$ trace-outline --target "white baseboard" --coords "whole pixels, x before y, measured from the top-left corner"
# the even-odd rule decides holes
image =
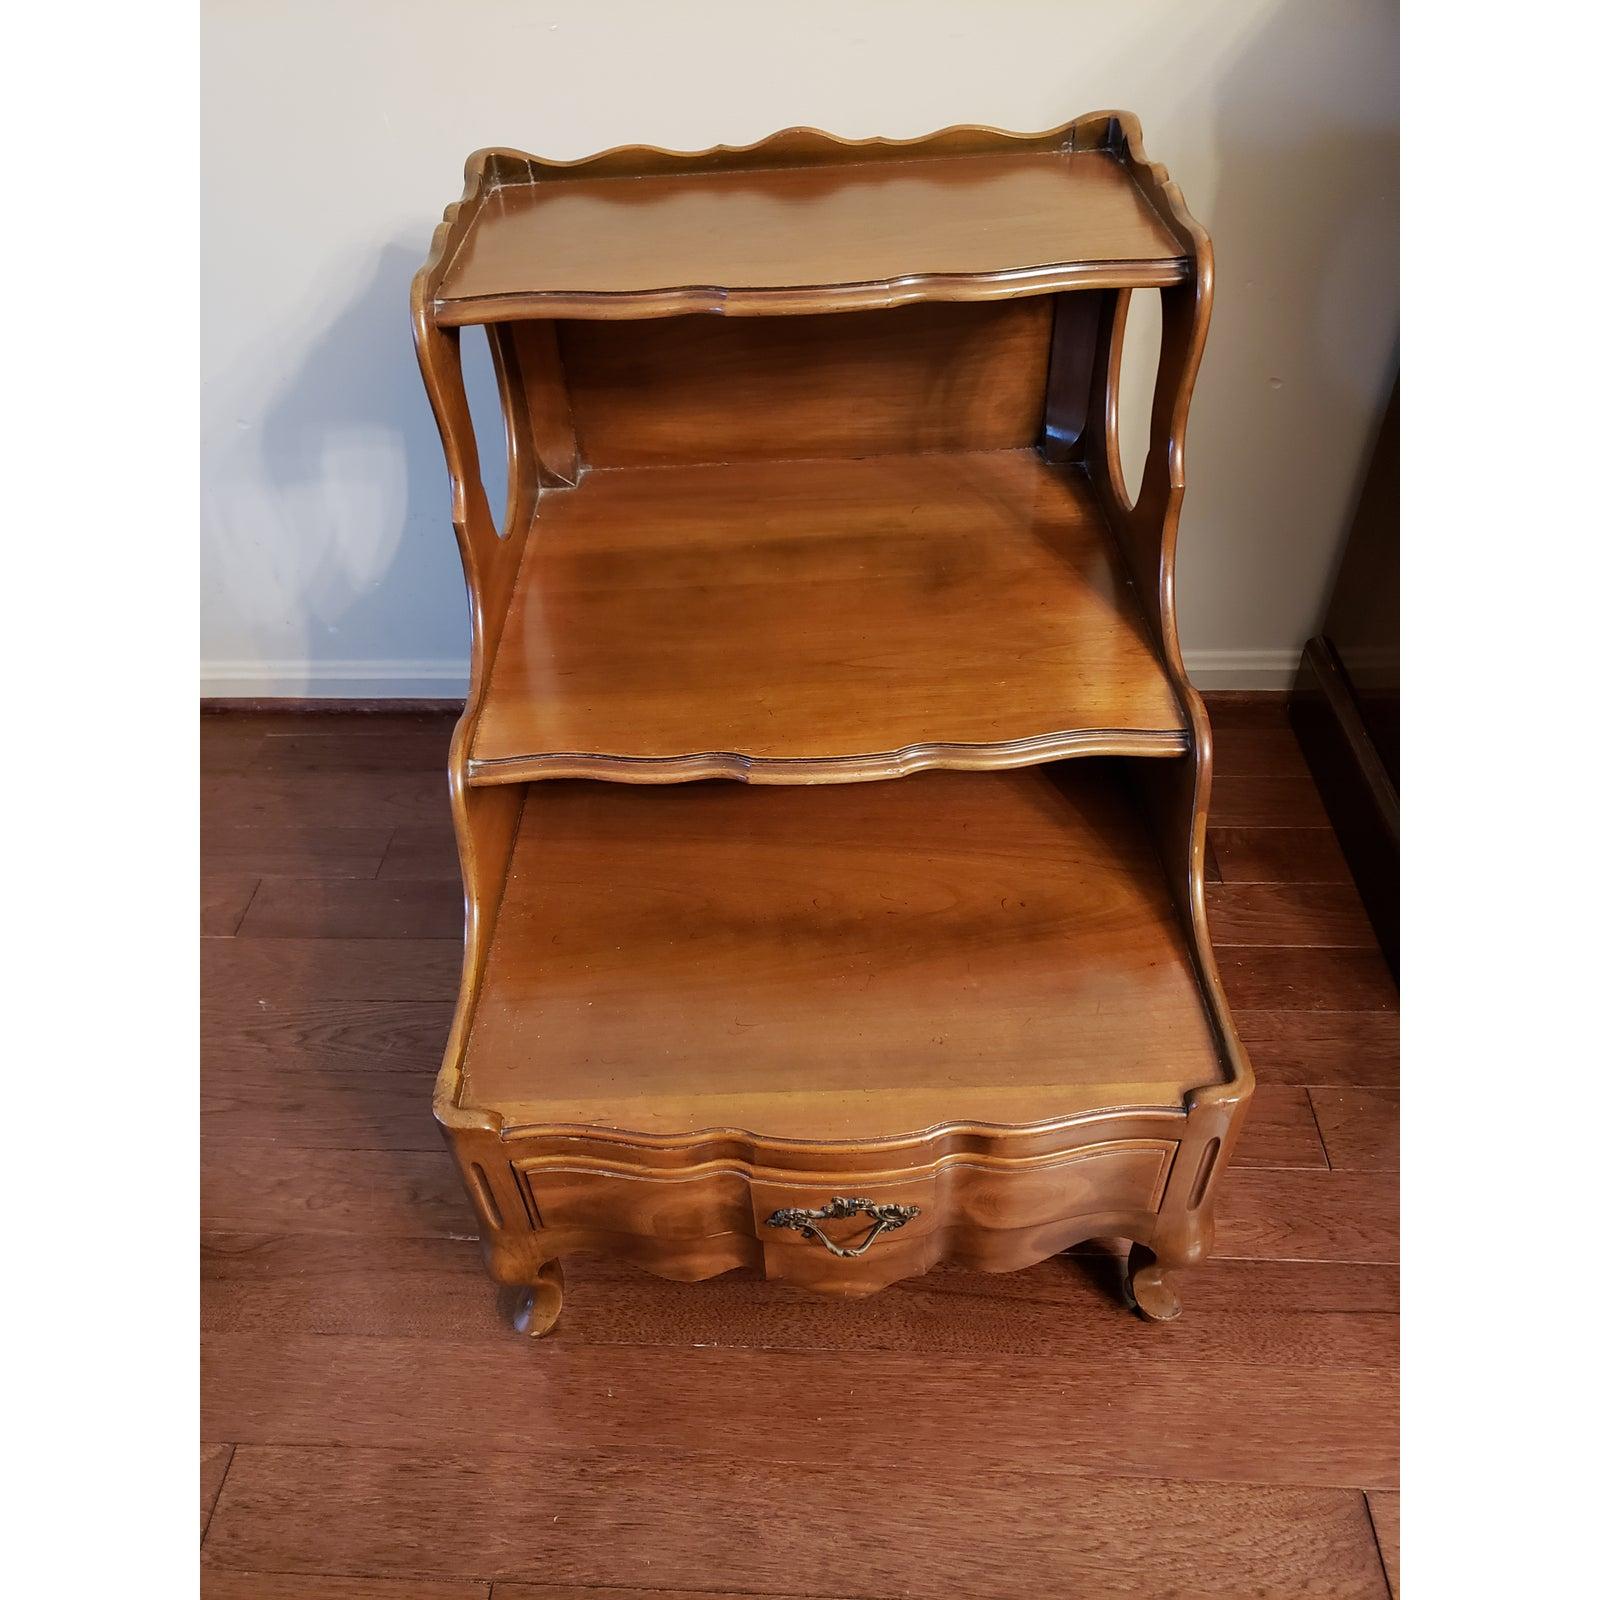
[[[459,698],[465,695],[469,675],[466,661],[368,659],[364,660],[278,661],[213,660],[202,665],[201,694],[203,698]],[[1185,652],[1185,663],[1191,678],[1200,689],[1285,690],[1291,685],[1301,655],[1298,650],[1197,650]]]
[[[1286,691],[1292,686],[1301,656],[1301,649],[1267,649],[1254,650],[1206,649],[1183,650],[1184,662],[1190,678],[1200,690],[1259,690]]]
[[[363,660],[214,660],[201,663],[201,698],[374,698],[464,698],[470,676],[467,661],[367,659]]]

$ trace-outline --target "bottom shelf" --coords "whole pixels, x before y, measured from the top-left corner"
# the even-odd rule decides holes
[[[568,1124],[659,1134],[735,1128],[770,1138],[824,1141],[882,1139],[956,1121],[1021,1126],[1099,1108],[1180,1106],[1186,1089],[1223,1080],[1218,1050],[1164,879],[1114,761],[1082,760],[1003,773],[933,772],[883,783],[808,788],[699,783],[663,788],[575,781],[530,784],[466,1055],[460,1103],[496,1111],[512,1126]]]

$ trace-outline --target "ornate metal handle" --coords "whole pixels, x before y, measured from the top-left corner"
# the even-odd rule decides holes
[[[879,1204],[864,1198],[834,1197],[826,1207],[814,1209],[785,1208],[775,1211],[765,1224],[770,1227],[795,1229],[817,1240],[835,1257],[854,1259],[864,1254],[881,1234],[901,1228],[921,1213],[916,1205]],[[816,1225],[823,1221],[866,1214],[874,1219],[874,1224],[860,1245],[846,1248],[835,1243]]]

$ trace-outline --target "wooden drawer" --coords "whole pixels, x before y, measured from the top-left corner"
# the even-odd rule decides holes
[[[830,1182],[757,1181],[752,1185],[766,1277],[816,1290],[847,1295],[868,1294],[896,1280],[923,1272],[938,1259],[938,1177],[933,1169],[908,1173],[843,1176]],[[858,1204],[867,1209],[848,1214]]]
[[[1045,1233],[1081,1219],[1128,1219],[1157,1210],[1176,1146],[1171,1140],[1121,1140],[1022,1160],[958,1154],[914,1168],[889,1171],[786,1173],[725,1159],[679,1168],[651,1168],[573,1155],[522,1158],[514,1164],[535,1228],[563,1234],[562,1248],[582,1248],[586,1236],[647,1240],[657,1261],[681,1246],[687,1266],[696,1247],[728,1235],[755,1241],[768,1275],[844,1293],[863,1292],[925,1269],[949,1255],[962,1260],[985,1250],[982,1239]]]
[[[1024,1161],[955,1159],[940,1168],[938,1206],[943,1225],[972,1227],[999,1231],[1031,1228],[1079,1216],[1157,1210],[1177,1146],[1175,1141],[1147,1140],[1091,1145],[1055,1156]]]
[[[840,1178],[826,1184],[754,1181],[766,1274],[818,1290],[863,1295],[948,1259],[979,1266],[1010,1254],[1019,1263],[1049,1253],[1052,1230],[1066,1243],[1076,1241],[1074,1224],[1105,1220],[1108,1232],[1157,1210],[1177,1146],[1170,1140],[1107,1143],[1028,1161],[956,1156],[914,1172]],[[834,1253],[812,1232],[773,1224],[786,1210],[825,1211],[836,1197],[913,1210],[915,1215],[867,1242],[872,1214],[817,1219],[815,1226],[839,1249],[867,1247],[854,1257]]]

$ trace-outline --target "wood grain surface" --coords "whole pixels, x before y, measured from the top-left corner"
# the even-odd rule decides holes
[[[984,298],[1092,283],[1181,283],[1191,269],[1187,251],[1142,192],[1149,179],[1111,149],[1069,149],[1065,128],[1055,147],[1002,148],[1024,142],[999,134],[993,150],[955,155],[911,149],[907,159],[649,173],[621,182],[574,169],[552,183],[548,163],[516,173],[516,154],[495,152],[445,249],[433,290],[432,313],[444,326],[510,316],[644,316],[686,311],[779,312],[887,306],[925,298]]]
[[[202,1575],[202,1600],[490,1600],[490,1584],[469,1581],[370,1578],[344,1575],[248,1572],[207,1566]]]
[[[634,148],[563,164],[504,149],[477,152],[412,284],[410,310],[420,372],[440,432],[472,625],[471,687],[445,763],[465,891],[463,980],[433,1099],[475,1212],[491,1278],[523,1289],[515,1326],[538,1338],[560,1317],[563,1254],[608,1250],[668,1277],[697,1279],[760,1261],[769,1278],[859,1296],[942,1263],[1011,1272],[1104,1234],[1129,1239],[1128,1291],[1147,1318],[1169,1321],[1182,1310],[1175,1280],[1209,1254],[1216,1199],[1254,1085],[1213,956],[1201,878],[1213,765],[1209,721],[1178,653],[1173,583],[1187,421],[1212,306],[1212,245],[1129,113],[1107,111],[1034,136],[967,127],[895,144],[790,129],[755,146],[682,155]],[[857,784],[938,769],[991,772],[1107,754],[1128,758],[1113,825],[1054,815],[1035,853],[1069,855],[1085,891],[1043,907],[1076,941],[1036,993],[1025,982],[1040,913],[982,859],[1007,817],[974,812],[948,877],[904,891],[803,893],[820,860],[875,876],[850,810],[724,812],[708,793],[686,797],[750,849],[660,893],[594,848],[570,894],[613,899],[614,947],[581,936],[573,972],[605,994],[578,1007],[560,977],[566,915],[519,919],[503,891],[547,842],[551,777],[657,785],[726,777],[764,785]],[[1144,470],[1135,497],[1121,478],[1117,394],[1123,321],[1133,287],[1161,288],[1161,345]],[[648,270],[669,272],[686,217],[750,201],[757,257],[797,222],[814,230],[770,281],[745,240],[706,233],[687,242],[719,274],[698,282],[618,281],[613,270],[666,222]],[[484,321],[506,428],[507,497],[498,521],[485,490],[461,361],[460,326]],[[589,400],[643,385],[635,401],[661,431],[653,464],[585,466]],[[347,935],[386,912],[398,931],[430,932],[428,888],[418,881],[320,907],[313,926]],[[866,319],[731,337],[704,321],[662,333],[646,319],[699,311],[749,318],[847,311]],[[1216,1072],[1196,1082],[1170,1007],[1138,986],[1165,973],[1187,988]],[[855,275],[885,236],[862,199],[899,219],[893,246],[939,258],[952,238],[989,256]],[[1150,857],[1133,894],[1098,898],[1131,861],[1117,828],[1142,815]],[[545,1048],[583,1063],[579,1096],[542,1093]],[[1048,293],[1047,313],[922,313],[913,302],[995,305]],[[1157,256],[1095,236],[1133,217],[1179,252]],[[1064,992],[1090,1068],[1061,1060],[1060,1017],[1034,1018]],[[947,792],[913,785],[894,827],[914,837]],[[563,338],[560,322],[639,320],[630,338]],[[750,957],[726,934],[750,926],[745,889],[772,937]],[[766,376],[762,429],[745,428],[739,390]],[[606,839],[636,846],[667,813],[665,802]],[[535,969],[547,978],[532,1005],[496,1003]],[[575,244],[563,283],[541,276],[565,234]],[[269,892],[258,936],[294,936]],[[1039,227],[1073,238],[1064,254],[1038,260]],[[992,415],[958,389],[977,361]],[[727,1013],[730,970],[742,978],[752,1015]],[[856,414],[833,432],[819,399]],[[640,941],[638,976],[613,958]],[[1172,1095],[1141,1092],[1164,1066]],[[543,206],[549,230],[515,220]]]
[[[683,465],[750,460],[833,458],[1030,448],[1040,435],[1052,316],[1048,298],[984,304],[934,304],[805,318],[735,319],[678,316],[642,324],[575,320],[559,324],[559,347],[579,455],[589,468]]]
[[[202,1443],[200,1449],[200,1534],[203,1541],[232,1456],[233,1445],[225,1443]]]
[[[530,777],[741,777],[775,783],[896,775],[926,765],[1003,765],[1081,751],[1182,753],[1184,723],[1086,478],[1043,462],[1029,449],[593,472],[577,488],[547,491],[516,585],[471,752],[469,775],[476,783]],[[393,785],[381,792],[397,823],[408,795]],[[264,814],[271,795],[251,801]]]
[[[723,1454],[531,1444],[512,1454],[241,1446],[204,1552],[208,1565],[294,1571],[330,1570],[433,1579],[457,1573],[541,1583],[724,1591],[842,1597],[997,1597],[1014,1593],[1208,1596],[1302,1594],[1375,1600],[1387,1590],[1365,1503],[1359,1491],[1116,1478],[1014,1465],[968,1474],[922,1457],[897,1463],[888,1478],[879,1466],[743,1460]],[[857,1536],[819,1537],[818,1527],[856,1528]]]
[[[1399,1092],[1397,1088],[1326,1086],[1311,1091],[1316,1121],[1332,1166],[1343,1169],[1391,1173],[1399,1168]]]
[[[274,782],[272,833],[254,845],[241,791],[211,791],[208,835],[266,889],[270,922],[204,938],[202,1311],[207,1488],[221,1487],[203,1539],[203,1593],[213,1600],[488,1600],[565,1600],[937,1596],[1044,1593],[1386,1596],[1396,1464],[1398,1194],[1391,1169],[1398,1075],[1395,987],[1363,950],[1239,943],[1220,949],[1262,1083],[1219,1205],[1214,1258],[1184,1284],[1184,1318],[1157,1329],[1128,1320],[1116,1254],[1094,1244],[1006,1277],[943,1268],[864,1300],[830,1301],[740,1272],[691,1286],[587,1256],[556,1336],[534,1347],[507,1332],[505,1296],[484,1278],[470,1205],[429,1117],[429,1093],[461,966],[459,938],[396,936],[358,886],[393,876],[448,884],[455,868],[437,759],[450,719],[316,718],[204,719],[208,773]],[[407,804],[342,836],[325,831],[356,783],[399,783]],[[1326,881],[1324,849],[1258,850],[1269,882]],[[1231,728],[1278,728],[1281,708],[1222,701],[1218,764],[1225,778]],[[487,1411],[473,1369],[496,1373],[499,1446],[469,1438],[465,1419]],[[1263,808],[1246,827],[1327,828],[1295,803],[1281,825]],[[1200,1463],[1174,1434],[1211,1426],[1213,1456]],[[727,1412],[764,1418],[762,1437],[728,1436]],[[975,1431],[972,1394],[998,1394],[1001,1410]],[[852,1539],[818,1539],[819,1519],[858,1530]],[[1272,788],[1293,796],[1304,771],[1290,765]],[[1274,1423],[1238,1425],[1267,1395]],[[295,898],[277,880],[310,881],[318,893]],[[630,1442],[646,1409],[650,1448]],[[976,1466],[949,1443],[975,1438]]]
[[[1400,1497],[1399,1492],[1369,1491],[1367,1497],[1369,1510],[1379,1545],[1393,1600],[1399,1600],[1400,1590]]]
[[[1111,1105],[1180,1105],[1185,1089],[1222,1080],[1215,1043],[1153,852],[1111,772],[1083,761],[1002,774],[925,773],[887,784],[762,788],[722,784],[652,787],[580,782],[537,785],[527,799],[468,1050],[461,1105],[495,1108],[511,1123],[592,1124],[654,1134],[732,1127],[792,1139],[860,1139],[915,1132],[944,1121],[1026,1124]],[[950,1063],[929,1083],[929,1058]]]

